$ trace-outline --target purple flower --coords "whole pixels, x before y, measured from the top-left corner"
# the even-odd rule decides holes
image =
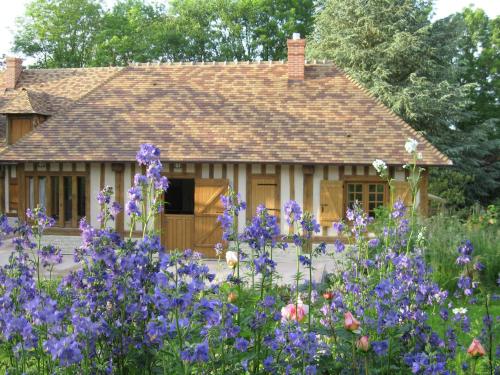
[[[154,161],[155,161],[159,160],[160,156],[160,150],[156,147],[151,144],[142,144],[136,156],[136,159],[140,165],[148,165]]]
[[[388,346],[388,341],[386,340],[382,340],[384,341],[374,341],[370,344],[372,344],[373,349],[377,356],[384,356],[387,354]]]
[[[337,239],[334,242],[334,248],[337,253],[340,253],[344,251],[345,247],[344,243]]]
[[[249,341],[243,338],[237,338],[235,342],[235,348],[239,351],[244,352],[248,349]]]
[[[286,202],[284,206],[284,211],[286,220],[288,224],[288,225],[292,225],[292,223],[300,221],[302,216],[302,210],[300,206],[296,201],[291,200],[287,202]]]

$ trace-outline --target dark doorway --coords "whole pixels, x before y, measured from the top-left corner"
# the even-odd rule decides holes
[[[195,179],[169,179],[169,187],[165,195],[165,201],[164,210],[165,214],[191,215],[194,214],[194,195]]]

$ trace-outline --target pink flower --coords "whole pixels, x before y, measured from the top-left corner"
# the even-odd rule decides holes
[[[484,356],[485,354],[485,350],[480,341],[479,340],[474,338],[472,342],[467,351],[468,354],[473,357],[477,357]]]
[[[354,318],[354,317],[350,312],[346,312],[344,315],[344,326],[346,330],[352,331],[356,331],[360,326],[360,322]]]
[[[285,306],[281,309],[282,321],[297,320],[295,321],[301,322],[305,317],[308,313],[309,309],[309,306],[302,303],[300,300],[297,305],[292,303]]]
[[[357,348],[362,351],[366,352],[369,350],[370,346],[369,340],[368,336],[362,336],[357,340],[356,344]]]

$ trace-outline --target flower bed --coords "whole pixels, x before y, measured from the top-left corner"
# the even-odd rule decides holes
[[[59,281],[45,278],[43,268],[50,269],[61,260],[60,249],[40,245],[44,230],[54,224],[41,207],[27,212],[28,222],[11,229],[4,215],[0,218],[1,235],[14,234],[15,251],[11,255],[9,264],[0,269],[0,364],[8,374],[97,374],[106,373],[129,374],[258,374],[262,373],[289,374],[402,374],[493,373],[495,364],[493,319],[489,310],[490,297],[481,291],[476,278],[482,267],[473,260],[473,245],[466,241],[458,248],[457,261],[465,270],[458,281],[458,293],[453,300],[432,281],[431,272],[424,260],[425,237],[420,230],[414,208],[407,209],[401,202],[395,202],[391,213],[378,227],[382,228],[375,239],[367,239],[366,232],[372,220],[357,207],[347,210],[346,221],[333,224],[340,237],[333,246],[347,258],[344,272],[330,276],[324,285],[313,285],[311,277],[316,255],[326,253],[326,244],[312,245],[312,235],[320,230],[316,219],[293,201],[286,203],[283,216],[292,229],[289,235],[281,237],[277,219],[261,206],[242,234],[237,232],[237,218],[247,207],[232,190],[222,199],[225,209],[219,220],[224,231],[223,242],[214,249],[228,270],[228,279],[218,283],[199,255],[192,251],[165,253],[153,228],[169,181],[161,175],[160,151],[151,145],[144,145],[138,153],[137,161],[146,167],[146,175],[137,174],[125,209],[132,222],[142,224],[143,237],[140,241],[121,237],[107,225],[122,208],[111,200],[112,192],[108,187],[99,194],[101,228],[92,228],[84,218],[80,224],[83,244],[74,252],[79,268]],[[295,282],[289,286],[278,285],[273,256],[278,251],[295,251],[297,260]],[[456,338],[470,332],[470,324],[464,304],[477,302],[485,303],[485,318],[483,332],[471,332],[462,343]],[[415,143],[411,140],[405,147],[414,160],[409,166],[412,191],[416,193],[420,171]],[[385,163],[377,160],[373,165],[391,186]]]

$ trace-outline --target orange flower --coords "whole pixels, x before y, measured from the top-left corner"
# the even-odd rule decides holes
[[[357,340],[356,344],[357,348],[362,351],[366,352],[369,350],[370,346],[369,340],[368,336],[362,336]]]
[[[326,292],[324,292],[323,295],[324,299],[329,300],[333,299],[333,295],[334,296],[332,292],[328,291]]]
[[[484,354],[486,353],[484,348],[478,339],[473,339],[473,340],[467,351],[468,354],[473,357],[478,357],[486,355]]]
[[[354,318],[354,317],[350,312],[346,312],[344,315],[344,326],[346,330],[352,331],[356,331],[360,326],[360,322]]]

